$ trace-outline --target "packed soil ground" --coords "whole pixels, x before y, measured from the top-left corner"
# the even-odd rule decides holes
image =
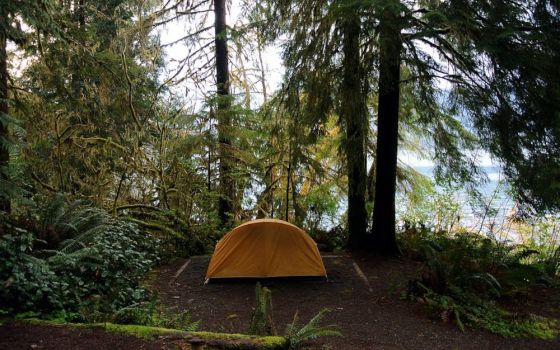
[[[0,350],[21,350],[26,349],[49,350],[64,350],[68,349],[85,350],[160,350],[175,349],[188,350],[190,348],[186,342],[174,339],[166,339],[164,338],[151,342],[146,341],[133,336],[109,333],[99,328],[84,329],[82,328],[73,328],[62,326],[55,326],[37,325],[19,322],[10,322],[0,326]]]
[[[420,267],[417,263],[403,259],[394,260],[344,255],[328,255],[323,257],[328,274],[328,281],[282,280],[261,282],[272,290],[273,318],[277,332],[281,335],[297,311],[301,322],[306,322],[324,307],[333,310],[325,317],[324,324],[335,324],[345,337],[339,338],[323,338],[312,347],[318,349],[373,349],[377,350],[402,349],[456,349],[460,350],[509,349],[560,349],[560,339],[549,341],[534,339],[508,339],[482,330],[468,329],[463,333],[451,321],[443,322],[440,315],[434,314],[423,304],[401,299],[409,280],[416,277]],[[247,333],[255,301],[255,281],[244,281],[204,284],[209,257],[192,257],[161,268],[155,271],[152,283],[163,305],[179,310],[189,310],[194,318],[202,321],[200,329],[209,331]],[[9,322],[0,326],[0,350],[25,349],[74,349],[87,350],[108,349],[112,350],[153,349],[190,349],[182,340],[161,338],[151,343],[131,336],[109,333],[101,329],[87,329]],[[560,289],[537,289],[532,292],[530,298],[522,302],[511,302],[510,309],[521,314],[530,313],[560,319]]]
[[[410,280],[416,277],[420,266],[414,262],[401,259],[395,260],[343,255],[330,255],[323,258],[328,274],[328,281],[282,280],[262,283],[272,289],[273,318],[277,332],[282,334],[286,325],[292,321],[294,314],[298,313],[301,322],[306,322],[324,307],[333,310],[325,317],[324,324],[335,324],[345,337],[339,338],[327,338],[320,340],[315,347],[319,349],[374,349],[378,350],[409,349],[459,349],[463,350],[504,349],[560,349],[560,339],[549,341],[534,339],[509,339],[481,330],[468,329],[463,334],[452,321],[443,322],[440,316],[432,314],[425,304],[400,299]],[[154,285],[163,303],[178,310],[190,310],[194,318],[202,320],[201,329],[220,332],[247,332],[255,303],[255,281],[244,281],[204,284],[209,257],[193,257],[162,268],[158,272]],[[560,319],[560,294],[558,290],[545,290],[538,293],[523,305],[516,305],[519,311],[530,312]],[[362,277],[358,271],[364,272]]]

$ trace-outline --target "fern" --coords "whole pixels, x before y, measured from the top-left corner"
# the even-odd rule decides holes
[[[95,225],[86,229],[74,237],[66,240],[61,243],[61,247],[59,250],[60,253],[72,253],[80,249],[85,248],[89,244],[93,242],[96,236],[106,231],[114,229],[118,226],[118,230],[122,232],[129,232],[133,230],[132,226],[123,225],[122,221],[109,219],[101,220],[95,223]]]
[[[298,324],[299,320],[297,311],[292,322],[293,323],[287,325],[284,337],[286,338],[287,348],[290,349],[300,349],[308,342],[316,339],[320,337],[333,336],[342,336],[342,334],[331,325],[327,326],[321,326],[320,323],[327,312],[331,312],[328,308],[323,309],[317,314],[306,324],[300,328]]]
[[[104,210],[87,206],[83,202],[79,201],[68,202],[64,194],[57,194],[54,198],[45,205],[39,213],[40,219],[40,230],[45,235],[45,239],[51,241],[51,246],[59,248],[61,252],[70,253],[82,248],[93,239],[99,228],[109,223],[111,219],[110,215]],[[42,254],[49,253],[46,249]]]
[[[56,251],[56,255],[53,256],[47,259],[48,263],[55,266],[62,265],[70,261],[82,261],[82,263],[87,260],[95,262],[102,262],[98,256],[96,256],[96,250],[90,247],[84,247],[83,249],[79,249],[68,253],[60,251]]]
[[[122,324],[132,324],[177,329],[189,332],[194,332],[199,328],[201,321],[199,320],[193,322],[191,313],[188,311],[184,311],[177,313],[169,312],[171,311],[165,309],[159,310],[158,307],[157,298],[155,297],[148,303],[136,303],[120,309],[111,317],[111,322]]]
[[[546,281],[547,274],[545,265],[540,261],[539,252],[522,245],[511,245],[467,233],[455,234],[435,234],[427,232],[420,232],[418,237],[414,237],[406,242],[408,249],[421,259],[424,265],[421,279],[409,282],[409,295],[423,300],[446,321],[450,315],[454,317],[459,328],[464,329],[465,325],[481,327],[493,332],[507,336],[524,336],[532,334],[539,324],[528,319],[520,323],[497,305],[496,301],[503,296],[515,297],[521,295],[528,295],[532,286]]]
[[[167,324],[161,324],[160,326],[171,328],[180,329],[189,332],[193,332],[197,330],[200,326],[202,320],[192,321],[192,315],[187,311],[183,311],[176,315],[172,320],[171,327]]]

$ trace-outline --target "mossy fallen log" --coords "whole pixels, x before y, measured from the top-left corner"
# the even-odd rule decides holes
[[[215,349],[276,350],[285,348],[286,341],[283,337],[275,336],[259,336],[240,334],[218,333],[201,331],[191,332],[174,329],[137,325],[126,325],[110,323],[67,323],[54,320],[26,319],[20,321],[38,325],[56,326],[74,328],[101,328],[108,332],[133,336],[151,341],[152,340],[163,339],[191,341],[197,342],[201,341],[208,347]]]

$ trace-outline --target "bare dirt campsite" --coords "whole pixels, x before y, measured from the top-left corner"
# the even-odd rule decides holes
[[[484,349],[559,349],[560,340],[508,339],[485,331],[469,329],[465,332],[460,331],[450,320],[444,321],[441,314],[435,313],[421,303],[412,303],[403,299],[402,294],[406,293],[408,281],[416,276],[419,264],[410,260],[386,259],[326,253],[322,255],[328,274],[328,280],[261,280],[272,292],[272,315],[274,326],[280,334],[296,313],[304,323],[324,307],[330,310],[325,319],[325,324],[335,324],[344,337],[323,338],[311,344],[310,349],[378,349],[382,350],[437,349],[479,350]],[[150,283],[163,304],[176,311],[189,310],[201,321],[201,329],[223,333],[247,333],[255,304],[255,281],[241,280],[204,284],[210,256],[194,256],[160,268],[151,273]],[[100,329],[84,329],[52,325],[41,325],[15,322],[0,326],[0,349],[92,349],[190,349],[189,342],[169,335],[161,335],[155,340],[147,340],[133,336],[104,331]],[[521,313],[534,313],[556,318],[560,318],[560,289],[545,294],[536,290],[532,297],[521,304],[509,305],[509,309]]]
[[[324,338],[315,349],[459,349],[463,350],[500,349],[560,349],[560,341],[507,339],[484,331],[470,330],[462,332],[449,320],[445,323],[441,315],[430,311],[425,305],[402,300],[402,293],[406,293],[408,281],[416,276],[419,264],[409,260],[388,260],[342,254],[324,254],[323,258],[328,274],[328,281],[280,280],[270,282],[260,281],[272,290],[272,315],[275,327],[281,333],[297,312],[302,321],[307,321],[325,306],[331,310],[325,320],[325,324],[335,324],[341,330],[343,337]],[[206,330],[232,333],[244,333],[248,331],[255,300],[255,282],[241,280],[204,284],[209,256],[199,256],[183,260],[160,269],[154,281],[154,287],[162,301],[177,310],[188,309],[200,318]],[[528,300],[526,306],[516,305],[519,312],[535,312],[556,318],[560,317],[560,290],[555,290],[553,294],[540,295]]]

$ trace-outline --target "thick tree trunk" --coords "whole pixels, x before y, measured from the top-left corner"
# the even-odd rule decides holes
[[[215,27],[215,41],[217,92],[217,109],[219,148],[220,170],[219,176],[220,192],[218,207],[218,212],[220,220],[223,225],[227,225],[230,221],[233,209],[233,200],[235,197],[235,190],[233,180],[231,174],[231,126],[230,107],[231,103],[229,90],[230,86],[228,60],[227,34],[226,19],[226,11],[225,0],[214,0]]]
[[[0,121],[0,181],[4,182],[8,180],[7,168],[9,164],[9,152],[6,143],[8,139],[8,129],[6,124],[1,121],[6,121],[6,117],[8,113],[8,91],[7,80],[8,76],[7,65],[7,39],[5,33],[0,30],[0,113],[2,117]],[[10,212],[10,199],[0,196],[0,211]]]
[[[343,29],[344,33],[343,47],[344,55],[344,72],[342,88],[342,105],[341,112],[345,127],[346,134],[345,147],[347,166],[348,188],[348,230],[349,234],[348,247],[352,249],[362,249],[366,247],[367,217],[365,197],[366,185],[366,166],[365,147],[367,134],[366,129],[366,114],[365,101],[361,87],[362,76],[360,66],[359,38],[360,32],[360,21],[357,15],[352,14],[344,23]]]
[[[395,233],[395,201],[398,137],[400,62],[400,53],[402,44],[398,22],[398,14],[391,11],[389,6],[383,15],[380,25],[380,57],[379,80],[378,122],[375,193],[372,233],[374,248],[377,252],[386,255],[396,255],[398,251]]]

